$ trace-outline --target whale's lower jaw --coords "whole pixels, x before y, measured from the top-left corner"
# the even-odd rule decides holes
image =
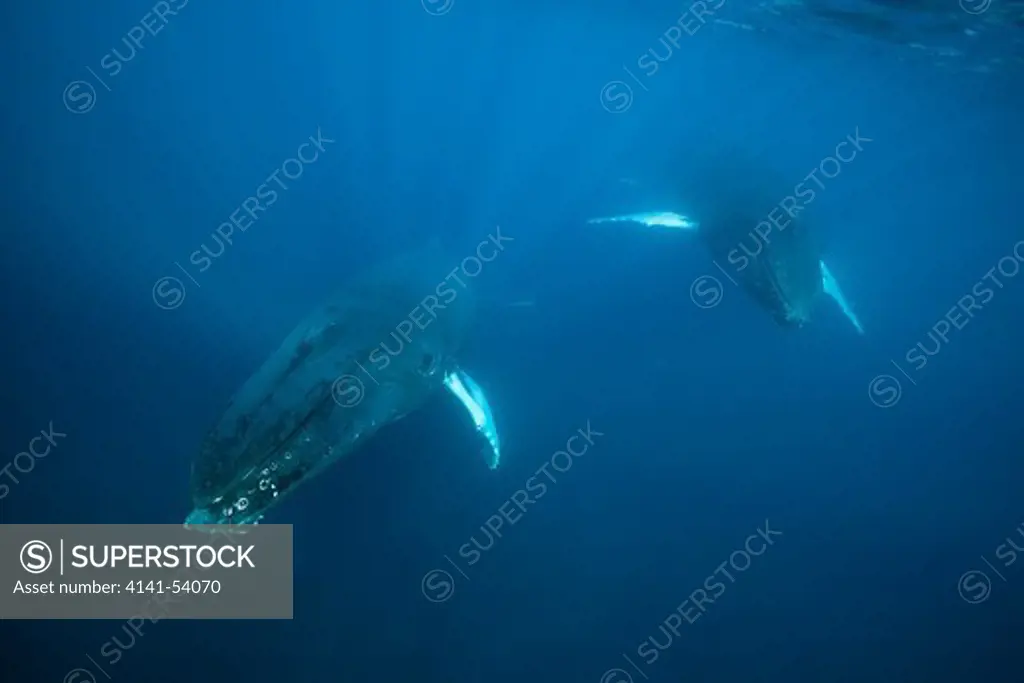
[[[209,531],[218,526],[257,525],[263,518],[266,511],[301,483],[312,478],[346,454],[356,452],[384,425],[374,423],[354,437],[348,448],[333,447],[335,457],[320,460],[314,467],[287,469],[286,464],[300,465],[301,459],[288,456],[287,460],[275,459],[254,478],[252,486],[231,487],[238,492],[232,501],[221,497],[202,505],[198,504],[186,517],[184,524],[187,528],[196,528],[201,531]],[[497,469],[501,460],[501,443],[490,403],[480,385],[464,370],[454,367],[444,373],[442,385],[468,412],[475,430],[488,444],[482,451],[489,469]],[[408,412],[391,411],[385,424],[393,424]],[[242,478],[248,481],[251,471]]]
[[[232,516],[231,518],[221,515],[217,515],[211,512],[208,509],[196,508],[187,515],[184,524],[185,528],[194,529],[201,531],[212,531],[207,527],[219,526],[256,525],[262,520],[263,515],[241,516]]]

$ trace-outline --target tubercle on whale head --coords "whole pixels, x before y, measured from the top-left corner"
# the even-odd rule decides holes
[[[259,469],[251,468],[242,476],[231,483],[221,494],[209,499],[199,497],[194,500],[194,507],[185,520],[185,527],[209,525],[226,525],[233,526],[259,524],[267,510],[278,501],[279,497],[290,490],[306,476],[310,469],[309,465],[293,455],[292,451],[284,451],[271,458]]]

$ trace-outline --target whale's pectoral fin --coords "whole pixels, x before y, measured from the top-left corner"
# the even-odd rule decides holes
[[[822,276],[822,284],[824,292],[833,298],[839,305],[844,313],[860,334],[864,334],[864,331],[859,320],[844,295],[836,279],[827,266],[824,261],[820,261],[821,272]]]
[[[587,224],[618,223],[634,223],[649,227],[663,227],[684,230],[696,230],[699,225],[697,221],[686,215],[669,211],[656,211],[652,212],[645,212],[606,217],[588,219]]]
[[[489,446],[484,452],[490,469],[497,469],[500,462],[500,440],[490,405],[481,387],[464,371],[460,369],[455,369],[447,373],[444,380],[445,387],[467,410],[473,422],[477,432],[485,438]]]

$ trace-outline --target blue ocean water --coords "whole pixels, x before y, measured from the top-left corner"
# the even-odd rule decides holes
[[[488,471],[466,418],[440,395],[272,510],[264,522],[294,525],[294,619],[278,621],[72,621],[3,621],[3,681],[306,681],[339,680],[664,682],[706,680],[1017,680],[1024,627],[1024,521],[1020,420],[1024,228],[1020,218],[1022,78],[1019,3],[983,0],[891,6],[887,3],[621,2],[495,3],[419,0],[365,4],[116,0],[102,6],[5,6],[3,329],[0,518],[3,523],[180,523],[189,511],[189,464],[233,393],[312,307],[366,266],[436,238],[460,267],[497,231],[510,241],[471,277],[483,304],[465,360],[487,392],[505,443],[500,469]],[[779,327],[681,230],[586,224],[592,216],[653,209],[685,211],[684,188],[700,188],[701,203],[730,204],[753,190],[770,201],[749,210],[764,216],[802,183],[816,192],[803,211],[866,331],[859,336],[831,300],[801,330]],[[556,455],[581,430],[590,437],[581,456]],[[248,214],[248,198],[262,198],[266,211]]]

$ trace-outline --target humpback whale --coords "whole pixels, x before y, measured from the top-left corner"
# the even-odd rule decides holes
[[[731,209],[718,212],[714,220],[701,222],[695,216],[671,211],[651,211],[588,219],[589,224],[630,223],[652,228],[667,228],[696,233],[721,269],[726,261],[734,266],[730,277],[760,306],[766,309],[779,324],[798,328],[810,320],[812,311],[823,293],[834,299],[858,332],[863,335],[863,328],[832,272],[821,257],[819,249],[806,225],[796,222],[773,234],[771,239],[758,239],[753,226],[760,225],[756,217],[743,215]],[[751,240],[757,247],[746,247]]]
[[[222,416],[204,438],[191,470],[192,511],[186,516],[186,525],[258,523],[270,507],[336,462],[356,452],[381,429],[417,409],[442,388],[466,408],[476,431],[488,444],[482,451],[491,470],[499,467],[501,446],[490,404],[479,384],[461,367],[458,359],[473,318],[473,293],[455,269],[444,275],[453,261],[446,258],[435,242],[423,249],[398,256],[367,271],[306,317],[235,394]]]

